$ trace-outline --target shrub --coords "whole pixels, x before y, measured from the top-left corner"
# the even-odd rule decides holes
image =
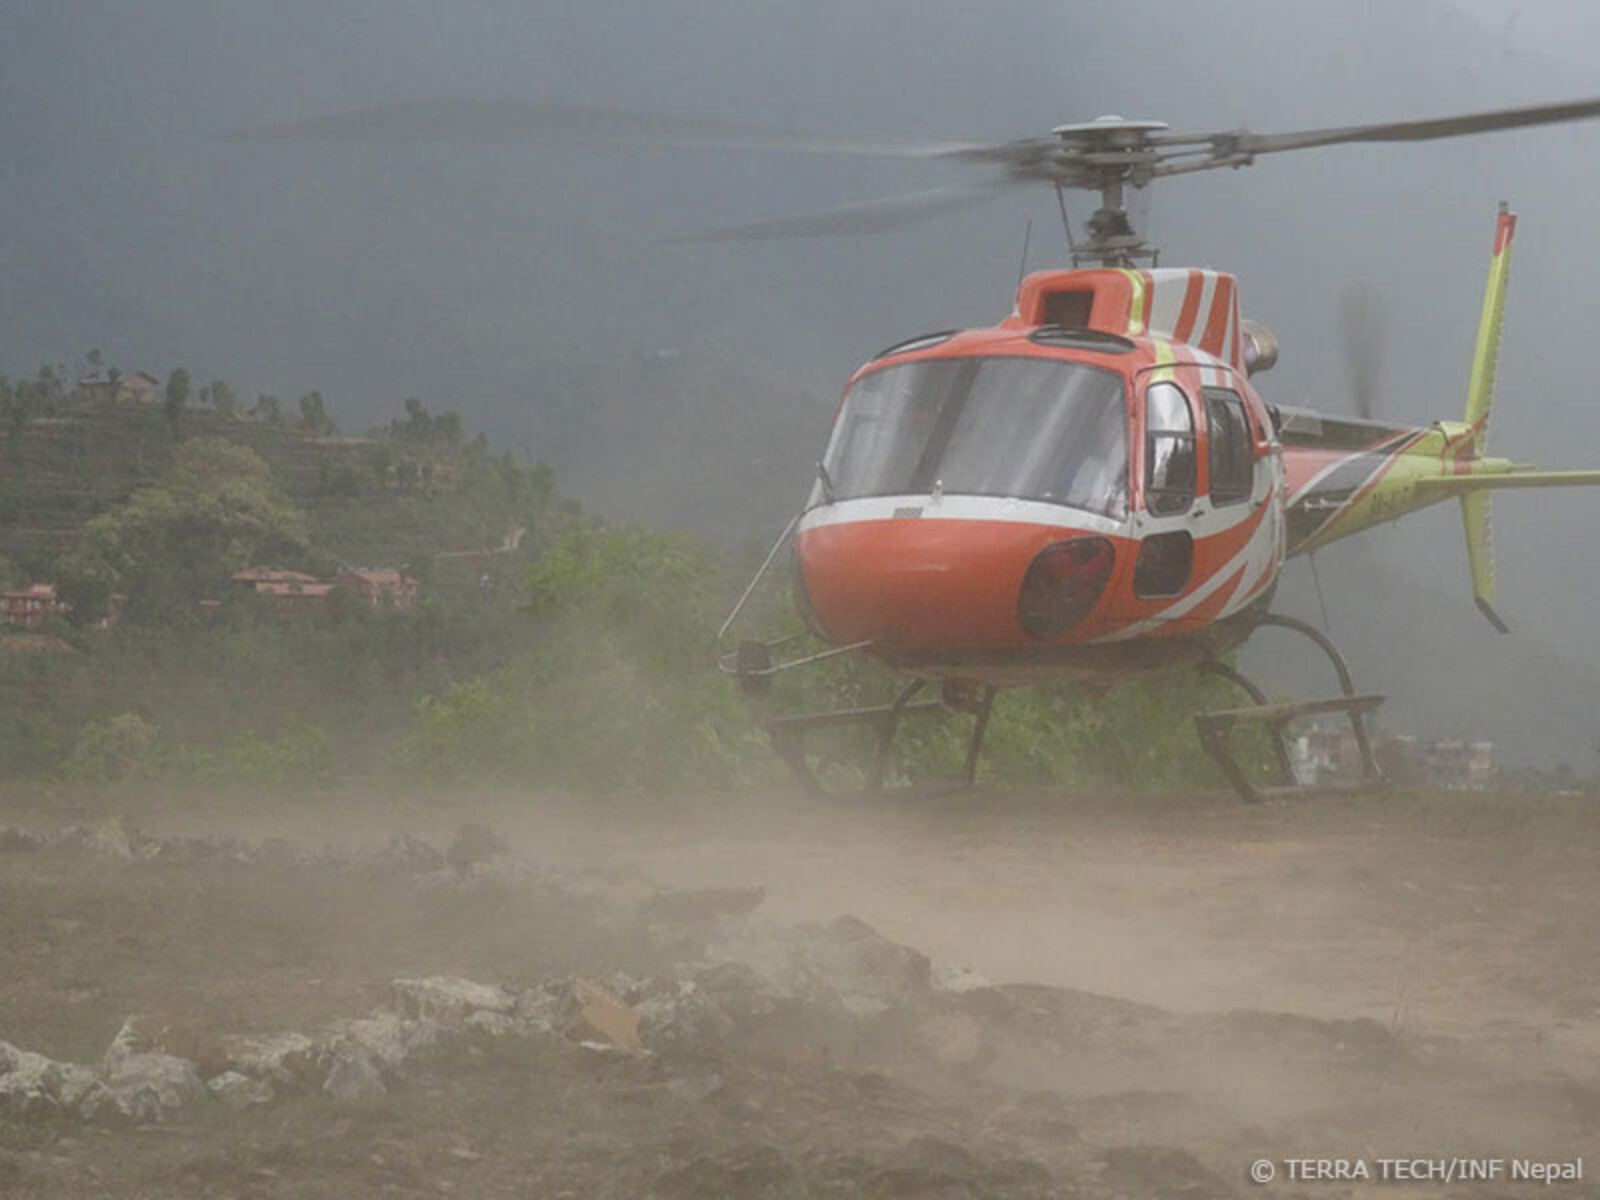
[[[83,729],[72,749],[68,765],[68,773],[77,778],[98,781],[115,781],[137,777],[148,772],[159,733],[158,727],[132,712],[125,712],[104,721],[92,722]]]

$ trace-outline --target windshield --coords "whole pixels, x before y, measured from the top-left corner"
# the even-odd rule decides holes
[[[1127,500],[1127,437],[1123,377],[1097,367],[1038,358],[968,358],[931,360],[887,368],[860,378],[847,395],[824,461],[826,479],[813,500],[835,499],[934,492],[1012,497],[1056,503],[1114,517],[1125,516]]]

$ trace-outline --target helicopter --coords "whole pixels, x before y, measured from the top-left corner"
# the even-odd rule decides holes
[[[1600,98],[1419,120],[1279,133],[1172,133],[1164,122],[1111,117],[1054,127],[1047,135],[993,144],[861,143],[593,110],[451,101],[389,106],[258,130],[267,137],[330,141],[489,140],[916,157],[986,165],[1000,173],[972,183],[699,233],[685,240],[720,241],[875,232],[983,199],[1011,185],[1044,183],[1055,189],[1072,263],[1022,277],[1011,313],[993,326],[934,332],[892,345],[856,371],[846,387],[809,496],[772,547],[718,632],[717,664],[755,698],[768,695],[774,676],[842,655],[867,655],[907,679],[888,705],[767,717],[774,747],[809,787],[821,787],[804,751],[806,734],[823,727],[866,723],[878,731],[868,788],[880,787],[898,723],[911,716],[968,713],[974,718],[960,781],[972,784],[998,691],[1071,680],[1103,688],[1137,675],[1200,669],[1232,681],[1251,703],[1194,717],[1201,741],[1234,789],[1248,801],[1297,789],[1284,738],[1292,720],[1332,713],[1348,718],[1362,760],[1357,789],[1382,783],[1365,720],[1384,697],[1356,691],[1345,660],[1324,631],[1271,609],[1285,561],[1440,502],[1460,503],[1475,604],[1499,633],[1509,630],[1497,612],[1488,502],[1494,489],[1600,485],[1600,470],[1545,471],[1486,453],[1516,216],[1500,205],[1463,416],[1410,426],[1269,404],[1254,382],[1278,360],[1277,338],[1241,310],[1239,280],[1222,270],[1159,267],[1159,250],[1133,226],[1128,195],[1174,175],[1251,165],[1260,155],[1350,143],[1421,141],[1600,117]],[[1331,697],[1275,703],[1228,658],[1264,625],[1305,635],[1332,661],[1340,691]],[[785,657],[796,637],[730,639],[750,600],[787,545],[795,604],[822,650]],[[1279,782],[1262,787],[1233,753],[1232,731],[1249,723],[1268,729]],[[1097,191],[1100,203],[1075,241],[1065,193]]]

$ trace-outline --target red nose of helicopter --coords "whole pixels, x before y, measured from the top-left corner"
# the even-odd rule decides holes
[[[815,624],[835,643],[870,641],[883,654],[1022,647],[1060,639],[1082,629],[1110,583],[1118,557],[1113,539],[1093,531],[1002,520],[931,518],[908,514],[886,519],[817,524],[801,533],[796,543],[802,598]]]

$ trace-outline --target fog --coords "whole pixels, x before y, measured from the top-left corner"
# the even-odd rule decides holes
[[[999,140],[1112,111],[1188,129],[1296,129],[1571,98],[1600,92],[1600,73],[1569,50],[1595,32],[1581,8],[1492,0],[1359,3],[891,4],[248,4],[171,0],[158,6],[11,5],[0,50],[0,368],[15,376],[97,345],[120,366],[228,378],[244,394],[322,389],[346,429],[386,418],[414,394],[556,468],[563,485],[604,516],[685,523],[722,540],[771,536],[799,502],[843,379],[880,346],[927,329],[989,323],[1007,312],[1027,221],[1034,221],[1031,266],[1065,258],[1049,190],[1012,192],[986,206],[876,237],[709,246],[671,243],[673,235],[971,178],[950,166],[703,152],[531,150],[509,146],[297,145],[238,140],[240,128],[366,105],[435,97],[531,100],[708,118],[843,135]],[[1597,465],[1600,419],[1586,376],[1588,314],[1600,307],[1600,242],[1586,200],[1600,164],[1600,124],[1415,145],[1335,148],[1264,160],[1249,170],[1167,181],[1152,195],[1149,228],[1166,264],[1214,265],[1239,274],[1245,309],[1280,334],[1284,361],[1261,387],[1269,400],[1347,410],[1350,385],[1336,326],[1340,293],[1363,281],[1383,296],[1388,322],[1377,409],[1396,420],[1460,415],[1496,203],[1504,197],[1521,215],[1492,449],[1549,466]],[[1494,738],[1507,758],[1593,767],[1600,644],[1592,632],[1594,498],[1576,491],[1496,500],[1501,606],[1517,632],[1497,638],[1473,611],[1453,504],[1329,550],[1317,563],[1330,620],[1364,685],[1389,692],[1389,729]],[[1305,563],[1290,566],[1281,607],[1321,619]],[[1251,652],[1268,676],[1292,672],[1276,645]],[[633,396],[655,362],[679,373]]]

